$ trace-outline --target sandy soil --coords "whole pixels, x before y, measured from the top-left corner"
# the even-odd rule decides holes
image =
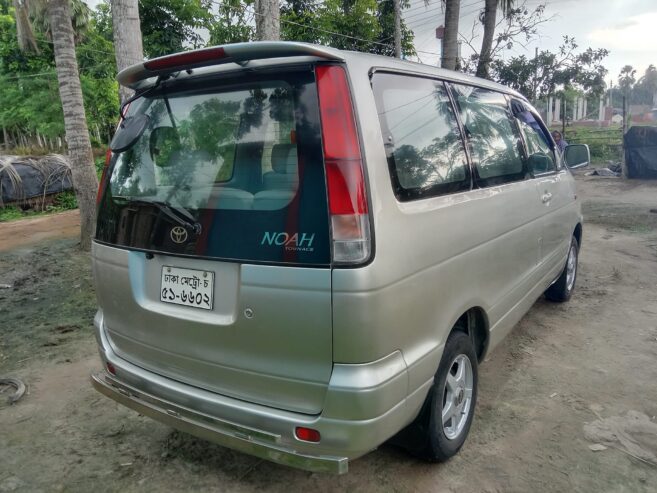
[[[18,248],[32,245],[36,245],[44,241],[59,238],[67,238],[79,235],[80,222],[78,209],[65,212],[23,220],[0,223],[0,252],[10,251]]]
[[[91,390],[87,375],[98,367],[90,321],[94,303],[87,257],[75,251],[75,239],[60,239],[38,247],[26,246],[0,256],[0,282],[14,286],[0,291],[0,375],[20,376],[30,384],[29,394],[11,408],[0,402],[0,491],[263,491],[387,491],[478,492],[536,491],[655,492],[657,480],[657,214],[648,211],[657,206],[657,183],[581,178],[579,190],[587,216],[577,289],[571,303],[555,304],[540,299],[503,344],[490,355],[480,369],[480,396],[470,437],[458,457],[443,465],[424,464],[388,444],[351,464],[349,475],[335,477],[297,471],[240,454],[177,432],[122,408]],[[15,234],[30,234],[16,224]]]

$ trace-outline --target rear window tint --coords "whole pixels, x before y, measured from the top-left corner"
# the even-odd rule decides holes
[[[380,123],[395,192],[399,200],[408,200],[461,191],[470,187],[470,174],[462,139],[446,88],[442,82],[426,78],[379,73],[373,76],[372,83]]]
[[[271,78],[242,77],[239,82],[210,81],[167,87],[146,95],[131,105],[128,116],[146,115],[149,120],[146,130],[131,148],[115,156],[107,189],[99,215],[97,239],[108,243],[164,252],[249,261],[329,264],[328,214],[314,75],[310,71]],[[188,243],[175,244],[167,231],[176,226],[184,226],[190,234]]]
[[[475,180],[479,186],[491,186],[526,179],[526,173],[523,156],[520,151],[522,144],[505,96],[497,92],[476,87],[453,84],[453,88],[456,102],[468,140],[471,158],[475,169]]]

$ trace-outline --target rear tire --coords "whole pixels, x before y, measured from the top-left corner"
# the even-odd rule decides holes
[[[403,445],[417,456],[432,462],[444,462],[456,454],[465,442],[473,419],[476,401],[478,380],[477,359],[471,339],[466,333],[456,331],[448,337],[439,367],[434,378],[434,382],[420,414],[416,421],[403,432],[401,437]]]
[[[549,300],[557,302],[564,302],[570,299],[574,290],[578,267],[578,257],[579,245],[576,237],[572,236],[571,242],[567,259],[563,270],[560,276],[555,283],[550,286],[545,292],[545,296]]]

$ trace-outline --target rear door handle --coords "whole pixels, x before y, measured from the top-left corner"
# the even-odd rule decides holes
[[[552,196],[552,194],[548,192],[547,192],[542,195],[542,201],[543,203],[547,203],[551,200]]]

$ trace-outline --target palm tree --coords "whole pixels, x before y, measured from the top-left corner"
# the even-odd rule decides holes
[[[33,30],[32,25],[29,19],[29,6],[26,0],[13,0],[13,4],[15,13],[16,20],[17,38],[20,49],[25,52],[39,53],[39,50]]]
[[[484,31],[481,50],[476,72],[476,76],[488,79],[491,60],[491,53],[495,30],[497,21],[496,16],[498,7],[500,7],[505,17],[513,7],[515,0],[485,0],[485,8],[481,19],[484,26]]]
[[[442,44],[441,67],[452,70],[456,70],[458,57],[458,34],[460,10],[460,0],[442,0],[445,6],[445,26]]]
[[[652,92],[652,100],[653,108],[657,108],[657,68],[651,63],[646,70],[643,76],[639,79],[639,83],[647,89]]]
[[[255,12],[256,38],[261,41],[267,40],[274,41],[280,40],[280,9],[278,0],[255,0]]]
[[[138,4],[138,0],[111,0],[111,7],[115,53],[118,72],[129,66],[143,61],[143,47]],[[133,91],[121,85],[119,89],[121,102],[123,102],[131,96]]]
[[[76,195],[80,211],[81,225],[81,249],[90,250],[91,238],[95,229],[95,201],[98,182],[93,162],[92,151],[84,108],[82,93],[76,56],[72,15],[69,0],[41,0],[39,5],[47,14],[54,50],[60,96],[64,117],[66,139]],[[26,0],[21,0],[21,9],[27,9]],[[34,35],[30,25],[29,31],[22,29],[23,33],[30,32]],[[17,25],[21,14],[17,12]],[[26,15],[23,22],[27,19],[30,24]]]

